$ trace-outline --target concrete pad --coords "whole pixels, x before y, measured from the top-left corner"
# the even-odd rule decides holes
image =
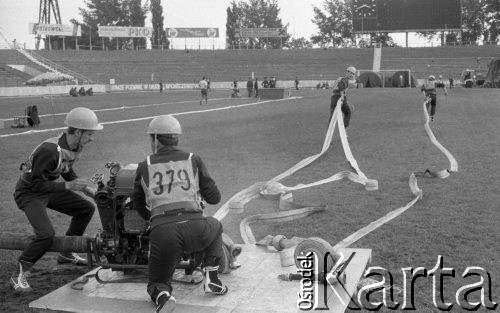
[[[220,275],[222,280],[229,288],[228,294],[221,296],[208,295],[204,293],[202,283],[198,285],[175,283],[173,294],[177,301],[175,312],[203,312],[214,313],[237,312],[241,313],[260,312],[302,312],[297,306],[298,294],[300,290],[300,281],[283,281],[277,278],[279,274],[297,273],[296,265],[281,268],[280,255],[276,250],[252,245],[242,245],[242,252],[238,259],[242,266],[226,275]],[[82,280],[84,276],[94,274],[98,269],[91,272],[43,297],[30,303],[28,307],[48,311],[62,311],[87,313],[129,313],[153,312],[155,307],[146,291],[146,282],[100,284],[92,276],[80,291],[70,288],[74,282]],[[357,289],[357,285],[371,256],[371,249],[339,249],[347,258],[351,253],[356,252],[355,256],[346,268],[347,281],[346,288],[350,295]],[[327,302],[330,312],[344,312],[350,296],[339,286],[335,290],[327,285]],[[108,280],[124,278],[122,273],[109,270],[100,270],[99,277],[104,280]],[[176,271],[176,277],[182,277],[183,271]],[[323,285],[321,285],[319,295],[323,294]],[[336,291],[344,300],[342,302],[336,294]]]

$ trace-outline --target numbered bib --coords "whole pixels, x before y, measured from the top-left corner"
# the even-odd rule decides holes
[[[149,156],[147,160],[148,164],[149,184],[147,187],[147,197],[151,209],[168,204],[173,204],[179,202],[190,202],[199,203],[199,195],[198,178],[195,176],[190,155],[189,159],[178,161],[171,161],[167,163],[150,164]]]

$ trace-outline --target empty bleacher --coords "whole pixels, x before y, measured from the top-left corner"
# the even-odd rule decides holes
[[[451,77],[456,79],[460,77],[461,72],[466,68],[479,70],[486,74],[489,63],[491,59],[500,55],[500,46],[450,46],[446,47],[404,48],[384,48],[382,54],[382,60],[381,69],[410,69],[414,78],[424,78],[431,74],[436,76],[441,75],[445,78]]]
[[[213,81],[222,81],[245,80],[252,74],[261,79],[265,76],[275,76],[280,80],[293,80],[297,76],[302,80],[331,80],[344,72],[346,66],[357,63],[364,67],[371,66],[373,52],[369,49],[305,49],[303,50],[195,50],[187,52],[179,50],[113,51],[39,51],[43,56],[55,62],[100,82],[109,82],[109,78],[114,78],[117,84],[124,83],[148,83],[151,79],[151,74],[155,73],[155,80],[161,79],[166,83],[189,83],[198,82],[202,76],[208,76]]]
[[[296,76],[301,80],[333,80],[344,73],[346,66],[353,65],[360,69],[372,69],[373,48],[345,48],[340,49],[259,50],[192,50],[188,52],[181,50],[145,50],[135,51],[41,50],[36,53],[54,62],[100,83],[109,83],[109,79],[115,79],[116,84],[139,83],[150,83],[153,72],[155,83],[161,79],[165,83],[194,83],[199,81],[202,76],[209,76],[212,82],[223,81],[246,80],[252,73],[261,80],[266,76],[276,76],[278,80],[294,80]],[[459,46],[457,47],[396,48],[382,48],[381,69],[410,69],[415,78],[424,78],[431,74],[458,79],[462,70],[468,68],[486,70],[489,60],[500,55],[500,46]],[[39,68],[16,50],[0,50],[0,56],[4,64],[25,64]]]
[[[9,71],[4,68],[4,66],[0,65],[0,87],[16,87],[23,86],[26,79],[24,79],[18,76],[13,74]]]
[[[4,50],[0,50],[0,63],[3,64],[26,65],[38,71],[42,72],[46,72],[47,70],[43,67],[39,65],[34,63],[22,54],[16,50],[12,49],[2,49]]]

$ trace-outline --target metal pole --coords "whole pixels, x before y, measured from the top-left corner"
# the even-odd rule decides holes
[[[361,36],[363,44],[364,44],[363,36],[364,34],[364,13],[362,13],[362,27]]]
[[[90,25],[88,25],[89,29],[89,34],[90,46],[90,50],[92,50],[92,33],[91,35],[92,29]]]

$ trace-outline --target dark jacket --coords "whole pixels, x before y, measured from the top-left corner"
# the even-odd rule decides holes
[[[193,186],[197,186],[200,195],[203,200],[210,204],[216,204],[220,202],[221,197],[220,192],[214,181],[209,174],[207,169],[200,157],[197,155],[188,153],[171,146],[162,146],[158,152],[149,157],[150,165],[147,164],[147,159],[138,164],[134,186],[133,206],[144,219],[151,219],[151,211],[156,208],[150,207],[151,201],[147,202],[145,188],[152,190],[158,188],[152,192],[157,194],[164,193],[174,193],[176,188],[180,188],[186,191]],[[179,172],[153,173],[149,173],[151,166],[162,166],[162,164],[171,164],[177,162],[181,163],[191,159],[191,164],[194,176],[199,181],[195,182],[189,182],[188,175],[183,169]],[[181,205],[184,209],[187,205],[189,210],[201,209],[198,203],[189,203],[186,205]],[[161,206],[167,207],[169,205],[164,202]],[[150,176],[154,181],[150,182]],[[179,179],[183,181],[179,185]]]

